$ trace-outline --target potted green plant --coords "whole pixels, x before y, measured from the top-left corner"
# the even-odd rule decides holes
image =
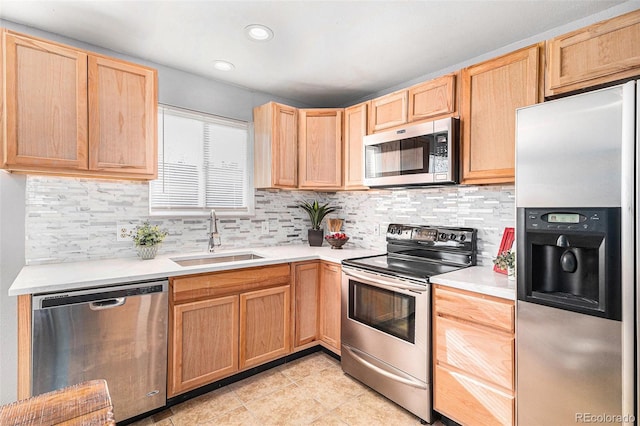
[[[310,246],[321,246],[323,243],[323,229],[321,229],[321,225],[324,218],[330,213],[336,211],[336,207],[329,206],[329,203],[321,204],[316,199],[312,202],[303,201],[297,206],[303,209],[308,213],[311,224],[311,229],[308,230],[308,240]]]
[[[168,234],[168,232],[160,229],[158,225],[151,225],[147,220],[141,225],[137,226],[131,236],[137,248],[139,256],[143,259],[152,259],[156,256],[159,245]]]
[[[515,280],[515,267],[516,261],[515,252],[511,250],[507,250],[500,253],[498,255],[492,262],[500,268],[507,271],[507,275],[509,280]]]

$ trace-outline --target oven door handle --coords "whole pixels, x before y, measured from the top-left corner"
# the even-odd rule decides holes
[[[343,344],[343,347],[355,361],[372,370],[392,380],[420,389],[428,389],[426,384],[410,376],[405,373],[401,376],[397,374],[384,369],[367,360],[367,354],[355,348],[353,348]]]
[[[406,290],[423,293],[427,290],[426,286],[416,285],[393,281],[386,280],[377,275],[373,276],[354,272],[354,271],[343,268],[343,272],[347,275],[362,281],[363,283],[393,291],[396,290]]]

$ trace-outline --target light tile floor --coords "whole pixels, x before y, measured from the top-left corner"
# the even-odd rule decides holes
[[[420,421],[417,417],[343,373],[338,361],[323,352],[317,352],[277,367],[172,407],[167,410],[133,424],[137,426],[250,425],[395,425],[419,425]]]

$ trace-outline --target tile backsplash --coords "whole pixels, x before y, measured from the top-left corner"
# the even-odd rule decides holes
[[[344,219],[343,231],[351,237],[349,245],[385,251],[385,228],[391,222],[474,227],[478,229],[479,243],[479,263],[490,264],[497,251],[504,227],[515,225],[515,207],[514,186],[456,186],[358,192],[316,193],[301,191],[255,190],[255,215],[250,217],[218,218],[223,249],[242,248],[307,242],[309,222],[306,213],[295,206],[302,200],[316,199],[340,207],[337,212],[329,216]],[[148,217],[148,183],[138,182],[35,176],[28,176],[26,190],[26,264],[36,264],[136,256],[133,242],[116,242],[117,223],[139,224],[147,219],[170,232],[160,250],[160,254],[203,252],[207,247],[208,217]],[[263,235],[261,230],[263,221],[269,222],[269,234]],[[373,232],[377,228],[381,229],[378,235]]]

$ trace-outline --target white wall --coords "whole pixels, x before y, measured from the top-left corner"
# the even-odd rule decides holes
[[[8,296],[8,289],[25,262],[25,189],[26,181],[25,176],[11,174],[0,170],[0,405],[17,399],[17,298]]]

